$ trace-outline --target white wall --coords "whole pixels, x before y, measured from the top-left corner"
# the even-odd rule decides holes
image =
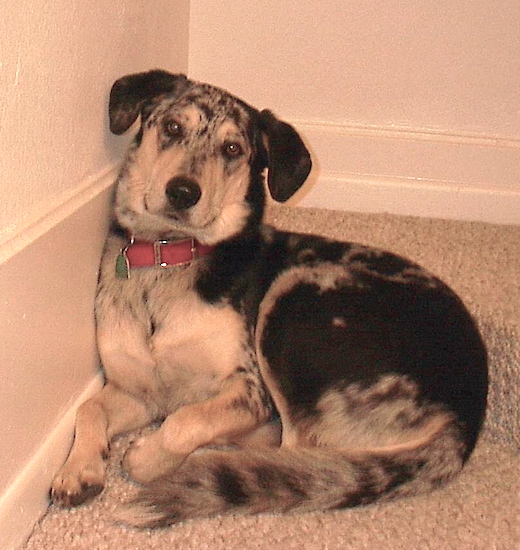
[[[191,0],[189,68],[191,76],[216,83],[242,96],[258,107],[269,107],[298,126],[317,155],[320,182],[304,200],[304,204],[373,211],[382,211],[505,222],[520,222],[520,32],[520,13],[517,0],[440,0],[436,2],[418,2],[414,0],[331,0],[327,2],[291,0],[224,2],[217,0]]]
[[[107,100],[111,82],[126,73],[158,66],[173,70],[188,70],[189,0],[155,0],[153,8],[140,0],[98,0],[92,3],[79,0],[3,0],[0,19],[0,328],[0,508],[0,548],[11,548],[26,536],[32,524],[46,504],[46,492],[55,469],[64,456],[66,438],[70,438],[72,416],[67,413],[80,394],[95,386],[98,363],[95,350],[92,309],[99,257],[107,226],[110,187],[115,177],[125,139],[112,137],[107,130]]]

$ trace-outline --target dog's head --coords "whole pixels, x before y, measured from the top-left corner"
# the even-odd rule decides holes
[[[219,88],[189,80],[184,75],[155,70],[123,77],[116,81],[111,90],[109,107],[110,129],[114,134],[123,134],[140,117],[140,128],[128,154],[119,179],[116,203],[116,214],[120,225],[142,238],[151,239],[191,236],[206,244],[214,244],[240,233],[247,225],[262,216],[264,201],[262,170],[268,168],[268,187],[273,199],[283,202],[292,196],[303,184],[311,168],[310,155],[293,127],[277,119],[269,110],[259,111]]]

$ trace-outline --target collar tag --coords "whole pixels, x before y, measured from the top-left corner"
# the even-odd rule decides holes
[[[130,279],[130,271],[128,259],[126,255],[126,250],[122,249],[118,255],[116,260],[116,264],[115,269],[116,277],[120,279]]]

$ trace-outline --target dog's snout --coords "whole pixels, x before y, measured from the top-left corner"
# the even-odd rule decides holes
[[[166,194],[172,207],[177,210],[184,210],[196,205],[201,196],[201,189],[197,183],[189,179],[182,177],[173,177],[168,183],[166,189]]]

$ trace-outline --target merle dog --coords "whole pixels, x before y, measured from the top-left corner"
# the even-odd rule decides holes
[[[109,110],[112,132],[122,134],[140,117],[140,127],[129,149],[117,183],[114,224],[104,251],[96,303],[98,345],[106,378],[105,388],[78,409],[74,447],[51,487],[54,502],[75,506],[103,490],[109,441],[118,434],[160,421],[159,429],[133,443],[122,464],[131,477],[145,486],[123,515],[126,521],[145,526],[163,526],[189,518],[227,513],[337,509],[428,491],[452,479],[461,469],[475,445],[484,418],[487,390],[486,351],[473,321],[458,297],[445,284],[417,265],[391,253],[351,243],[279,231],[262,223],[266,197],[263,173],[267,167],[267,189],[276,201],[286,201],[304,183],[311,166],[309,153],[293,127],[277,119],[269,110],[259,111],[221,89],[157,70],[121,78],[112,87]]]

